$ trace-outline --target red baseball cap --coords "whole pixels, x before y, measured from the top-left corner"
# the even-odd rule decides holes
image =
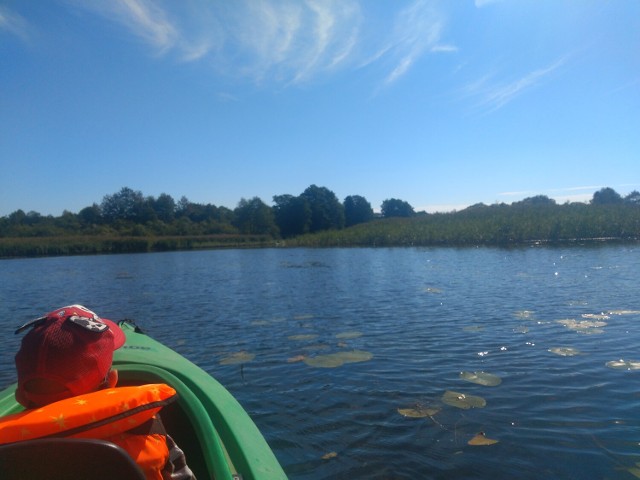
[[[104,381],[112,365],[113,352],[125,343],[125,335],[118,325],[112,321],[98,317],[94,312],[80,305],[71,305],[53,311],[20,327],[16,333],[33,326],[23,339],[19,350],[15,357],[18,380],[18,385],[15,396],[19,403],[25,406],[40,406],[56,401],[96,390]],[[49,381],[67,390],[50,392],[30,391],[29,382],[36,379]]]

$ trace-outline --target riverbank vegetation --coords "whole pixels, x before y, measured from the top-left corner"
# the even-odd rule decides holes
[[[57,218],[19,210],[0,218],[0,257],[17,257],[162,251],[214,248],[280,246],[425,246],[513,245],[532,243],[556,243],[595,240],[640,240],[640,193],[635,191],[623,197],[611,188],[604,188],[594,193],[591,203],[568,203],[560,205],[543,194],[510,204],[477,204],[457,212],[427,214],[415,211],[408,202],[393,198],[385,200],[380,207],[381,214],[375,215],[369,202],[362,196],[350,195],[341,203],[330,189],[312,185],[299,195],[275,195],[271,207],[258,198],[241,199],[235,209],[193,203],[184,197],[177,202],[165,193],[154,199],[126,187],[75,214],[67,211]]]

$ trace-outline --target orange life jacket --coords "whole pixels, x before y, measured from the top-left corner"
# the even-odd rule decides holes
[[[121,446],[133,457],[143,470],[148,479],[161,479],[161,471],[169,457],[167,445],[163,433],[137,434],[127,432],[151,420],[161,408],[176,398],[176,390],[165,384],[149,384],[139,386],[111,388],[69,398],[38,408],[25,411],[0,418],[0,444],[3,444],[45,437],[100,438],[111,441]]]

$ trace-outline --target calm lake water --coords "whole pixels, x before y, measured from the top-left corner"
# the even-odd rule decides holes
[[[229,389],[247,409],[267,439],[291,479],[514,479],[632,479],[640,458],[640,370],[609,368],[606,363],[621,359],[640,363],[640,245],[594,247],[499,249],[410,248],[396,249],[287,249],[235,250],[12,260],[0,260],[0,386],[14,382],[13,357],[20,339],[12,331],[25,321],[60,306],[80,302],[108,319],[134,318],[152,336],[199,364]],[[310,366],[301,359],[354,351],[371,353],[371,359],[327,368]],[[460,409],[441,400],[446,391],[486,399],[484,408]],[[459,377],[462,372],[489,372],[503,381],[495,387],[472,383]],[[397,410],[431,407],[431,417],[407,418]],[[485,447],[467,444],[480,431],[499,442]],[[239,351],[256,357],[242,365],[223,363]]]

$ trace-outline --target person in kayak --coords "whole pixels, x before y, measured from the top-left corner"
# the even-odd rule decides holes
[[[117,391],[118,372],[112,366],[113,352],[125,343],[125,334],[116,323],[100,317],[82,305],[71,305],[53,311],[44,316],[20,327],[16,332],[32,327],[22,340],[21,346],[15,357],[18,385],[15,394],[16,400],[28,409],[37,409],[73,397],[78,397],[78,402],[84,401],[80,396],[94,392],[104,392],[104,397],[100,393],[92,393],[93,403],[107,405],[117,395],[108,395]],[[195,477],[186,462],[183,452],[166,432],[158,415],[133,428],[104,438],[122,447],[131,455],[149,480],[191,480]],[[87,425],[95,420],[95,414],[87,407]],[[77,404],[72,412],[77,415]],[[64,424],[64,412],[60,420]]]

